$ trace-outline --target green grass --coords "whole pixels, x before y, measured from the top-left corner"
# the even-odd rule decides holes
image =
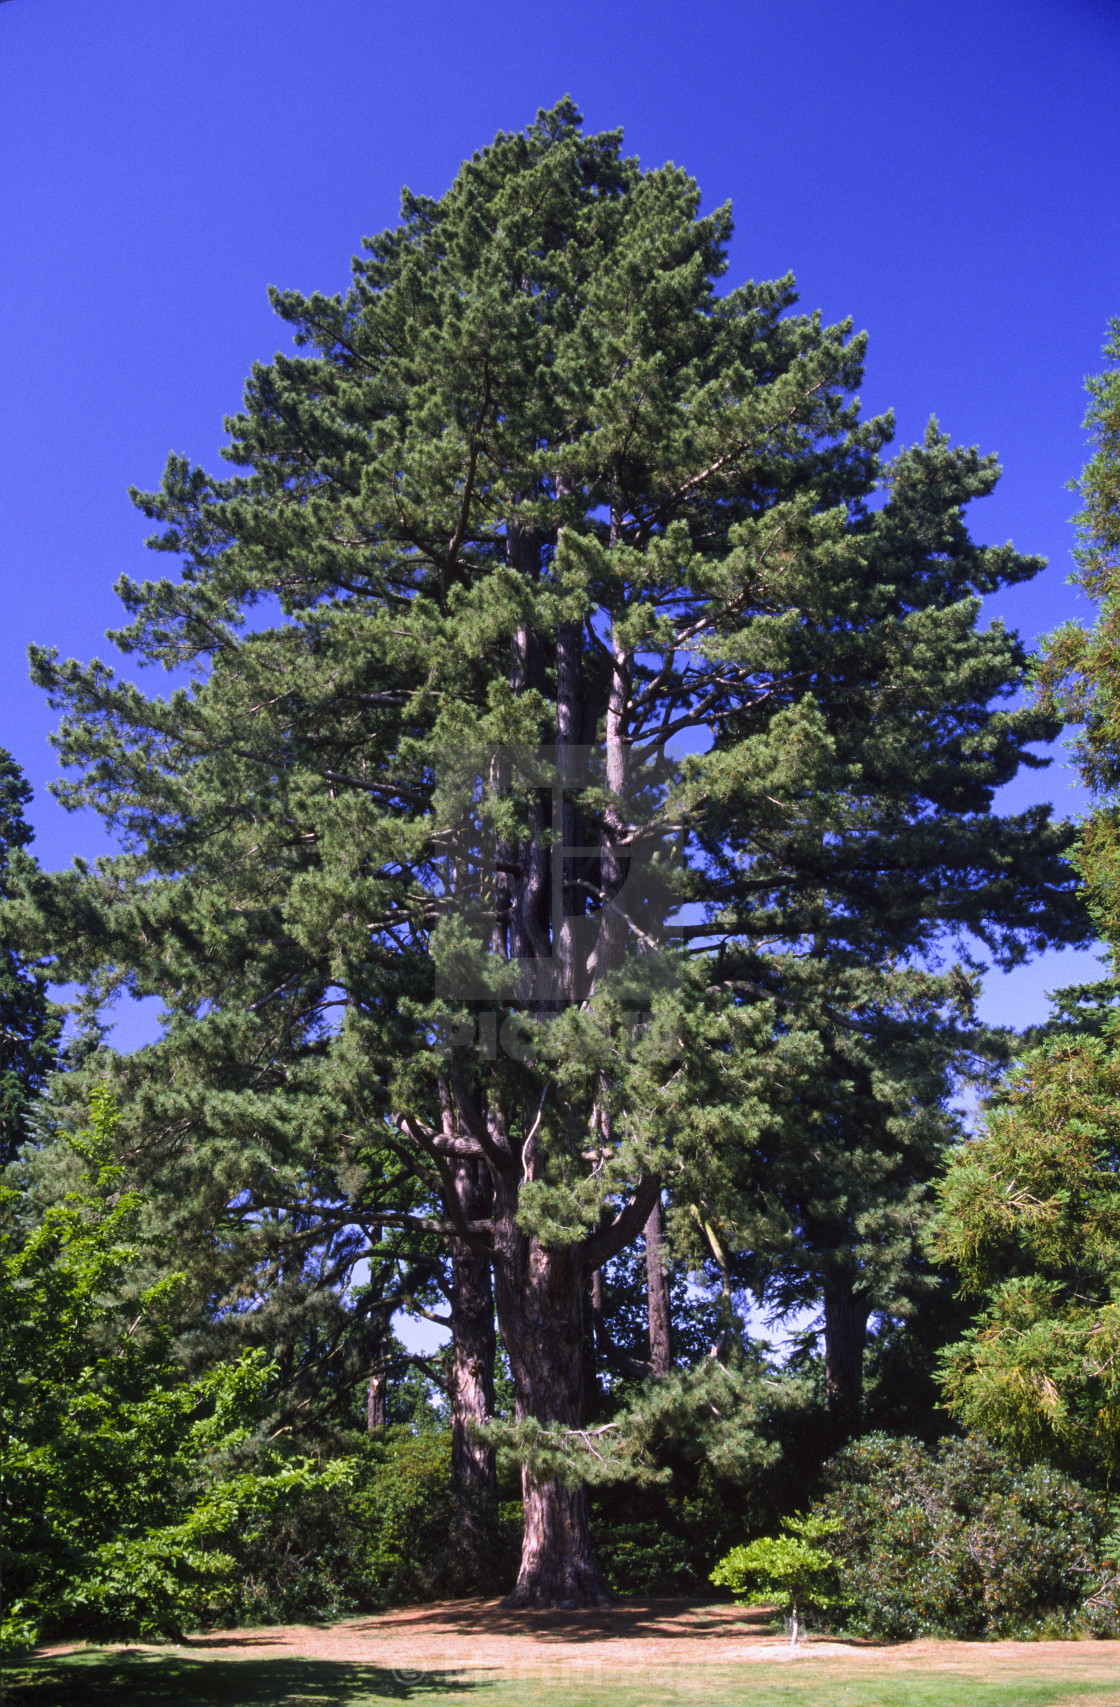
[[[466,1680],[436,1673],[416,1676],[365,1663],[294,1658],[249,1660],[195,1659],[180,1652],[124,1654],[90,1650],[66,1656],[7,1665],[4,1702],[10,1707],[266,1707],[373,1707],[385,1702],[430,1703],[461,1700],[465,1707],[684,1707],[901,1707],[1061,1707],[1068,1703],[1120,1704],[1120,1684],[1049,1676],[1000,1674],[979,1652],[976,1669],[949,1673],[880,1672],[848,1662],[799,1660],[794,1667],[760,1664],[739,1667],[693,1667],[687,1672],[662,1668],[581,1678],[578,1663],[565,1675],[547,1679]]]

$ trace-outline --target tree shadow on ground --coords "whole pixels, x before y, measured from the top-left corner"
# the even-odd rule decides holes
[[[465,1637],[514,1636],[571,1644],[649,1636],[681,1642],[707,1642],[715,1631],[730,1638],[767,1634],[774,1609],[680,1598],[648,1600],[628,1598],[613,1606],[576,1609],[507,1609],[497,1600],[469,1600],[387,1610],[367,1619],[354,1619],[351,1629],[409,1637],[431,1631],[441,1634],[451,1632]]]
[[[476,1685],[436,1671],[411,1674],[367,1663],[279,1657],[243,1660],[195,1659],[181,1653],[104,1653],[93,1651],[5,1664],[3,1707],[141,1707],[297,1707],[363,1707],[385,1701],[405,1702],[437,1692],[449,1698],[469,1693]]]

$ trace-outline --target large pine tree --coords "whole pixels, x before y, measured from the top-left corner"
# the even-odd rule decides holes
[[[994,482],[995,466],[936,434],[882,470],[890,421],[858,419],[863,339],[796,313],[790,279],[717,293],[732,225],[727,208],[701,217],[697,187],[675,166],[642,172],[612,133],[586,137],[569,101],[471,158],[439,201],[405,194],[400,225],[367,243],[345,297],[272,296],[305,352],[254,368],[226,453],[236,472],[221,481],[173,456],[158,492],[137,497],[182,567],[174,578],[119,589],[132,618],[116,644],[193,679],[161,701],[92,666],[34,653],[35,676],[66,712],[59,744],[78,776],[62,797],[101,811],[128,851],[61,879],[22,912],[27,941],[52,944],[62,969],[164,998],[166,1038],[122,1067],[122,1132],[193,1170],[195,1201],[275,1180],[320,1227],[357,1224],[450,1243],[464,1386],[485,1386],[490,1278],[521,1417],[562,1428],[581,1425],[586,1278],[642,1234],[665,1191],[672,1231],[740,1214],[743,1157],[761,1156],[804,1107],[826,1055],[818,1023],[907,1025],[884,962],[934,951],[948,933],[979,931],[1004,958],[1074,927],[1064,836],[1043,811],[993,818],[991,797],[1053,723],[1011,702],[1025,663],[1015,636],[976,626],[980,595],[1037,572],[1039,561],[971,543],[959,510]],[[583,1604],[608,1596],[592,1559],[583,1491],[529,1464],[524,1471],[525,1542],[512,1605]],[[669,941],[665,920],[685,903],[688,921]],[[431,1208],[398,1194],[423,1179]]]

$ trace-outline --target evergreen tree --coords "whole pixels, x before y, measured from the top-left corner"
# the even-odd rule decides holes
[[[1100,607],[1092,629],[1067,623],[1050,637],[1037,672],[1042,707],[1083,725],[1074,747],[1081,778],[1097,797],[1074,854],[1094,923],[1111,959],[1111,977],[1060,992],[1044,1044],[1024,1057],[975,1141],[956,1155],[941,1190],[940,1252],[961,1274],[965,1292],[981,1306],[974,1327],[945,1354],[942,1374],[953,1413],[1026,1456],[1049,1458],[1114,1484],[1120,1469],[1120,1222],[1120,1017],[1116,1002],[1120,970],[1120,663],[1116,621],[1120,603],[1120,320],[1111,321],[1105,351],[1113,366],[1087,381],[1091,402],[1085,421],[1095,453],[1081,475],[1075,581]]]
[[[1120,1469],[1120,1096],[1120,1067],[1114,1038],[1055,1041],[1027,1055],[978,1138],[955,1155],[942,1187],[940,1254],[959,1272],[966,1295],[980,1305],[975,1323],[942,1357],[942,1371],[950,1411],[968,1426],[1027,1458],[1050,1460],[1113,1487]]]
[[[1095,451],[1076,486],[1083,505],[1075,519],[1078,532],[1073,581],[1100,609],[1092,629],[1070,622],[1051,635],[1037,673],[1042,707],[1082,726],[1073,750],[1083,782],[1097,797],[1096,807],[1083,829],[1076,860],[1099,936],[1112,949],[1114,978],[1120,934],[1120,906],[1115,882],[1120,855],[1120,804],[1120,658],[1117,647],[1117,614],[1120,597],[1120,320],[1111,320],[1104,351],[1112,366],[1085,382],[1091,401],[1084,423]]]
[[[820,1310],[824,1357],[825,1446],[833,1449],[861,1426],[867,1332],[870,1318],[898,1326],[919,1315],[941,1282],[928,1253],[928,1229],[934,1210],[934,1187],[948,1151],[964,1134],[955,1094],[964,1078],[986,1081],[1007,1049],[1006,1039],[978,1025],[973,1010],[977,979],[962,974],[875,970],[843,1004],[836,1001],[841,977],[811,956],[800,970],[808,985],[805,1001],[785,1023],[810,1026],[820,1052],[820,1070],[802,1092],[770,1143],[744,1158],[741,1207],[726,1231],[733,1277],[778,1316],[815,1307]],[[826,992],[831,1016],[820,1001]]]
[[[934,952],[946,933],[979,933],[1004,960],[1076,927],[1063,831],[1042,810],[996,819],[991,796],[1054,725],[1035,709],[1007,706],[1025,666],[1016,637],[977,625],[979,596],[1037,571],[1039,561],[971,544],[959,508],[994,482],[995,465],[930,435],[881,472],[890,423],[857,415],[863,340],[793,309],[791,280],[716,293],[732,225],[727,208],[701,217],[697,187],[673,165],[643,173],[612,133],[586,137],[569,101],[470,159],[440,201],[405,194],[400,225],[368,242],[345,297],[272,297],[306,352],[255,368],[226,453],[238,472],[219,481],[173,456],[159,492],[137,497],[183,565],[177,579],[118,586],[132,619],[118,646],[192,675],[192,687],[151,699],[109,672],[34,652],[34,674],[66,714],[59,743],[79,775],[62,798],[101,810],[126,853],[59,879],[21,909],[21,929],[70,972],[164,998],[164,1040],[122,1067],[129,1138],[194,1175],[185,1204],[278,1179],[311,1220],[442,1239],[457,1263],[456,1348],[484,1384],[490,1281],[523,1425],[582,1428],[584,1303],[589,1277],[641,1236],[664,1192],[678,1244],[740,1215],[744,1158],[764,1154],[809,1104],[832,1028],[914,1027],[882,964]],[[591,1555],[584,1491],[558,1473],[555,1456],[524,1464],[525,1542],[512,1605],[583,1604],[608,1597]],[[666,941],[666,919],[686,900],[703,916]]]
[[[34,961],[28,961],[9,940],[0,940],[0,1167],[14,1160],[27,1137],[27,1117],[31,1104],[57,1060],[61,1018],[47,998],[45,970]],[[34,834],[22,811],[31,799],[31,788],[9,751],[0,747],[0,900],[8,896],[32,863],[26,851]]]
[[[817,1304],[823,1316],[827,1401],[834,1440],[859,1426],[865,1328],[870,1313],[908,1314],[931,1283],[921,1241],[943,1155],[960,1130],[952,1107],[963,1078],[984,1082],[1008,1051],[1008,1040],[975,1022],[978,947],[1008,969],[1033,943],[1085,937],[1088,923],[1044,874],[1054,844],[1043,813],[1004,819],[991,814],[991,787],[1018,764],[1025,727],[991,711],[1024,665],[1020,647],[995,624],[982,639],[973,632],[976,594],[1038,570],[1040,563],[973,544],[963,521],[965,506],[991,491],[999,474],[995,459],[954,449],[931,422],[922,445],[906,450],[883,471],[889,499],[861,540],[864,576],[855,601],[803,612],[803,629],[827,628],[835,648],[821,709],[830,745],[831,785],[798,820],[718,825],[709,853],[723,862],[730,905],[752,920],[723,962],[725,976],[781,1000],[781,1027],[811,1035],[820,1066],[806,1092],[793,1101],[771,1143],[749,1159],[740,1208],[720,1233],[727,1249],[740,1248],[739,1274],[778,1311]],[[785,954],[773,953],[773,917],[761,903],[766,875],[797,871],[797,879],[778,889]],[[961,964],[944,966],[944,947],[955,938]]]

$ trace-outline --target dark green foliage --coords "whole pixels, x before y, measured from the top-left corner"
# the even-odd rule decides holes
[[[624,1483],[649,1486],[672,1483],[674,1464],[705,1464],[720,1480],[756,1488],[780,1457],[779,1433],[789,1413],[799,1410],[804,1399],[797,1382],[775,1380],[761,1358],[734,1350],[725,1362],[710,1357],[691,1369],[672,1370],[662,1379],[622,1387],[607,1417],[580,1426],[542,1425],[532,1416],[492,1423],[482,1432],[498,1449],[500,1468],[526,1462],[537,1472],[568,1483],[581,1481],[594,1489]]]
[[[667,1483],[637,1486],[626,1482],[591,1490],[592,1531],[597,1560],[612,1588],[621,1595],[706,1597],[710,1593],[709,1574],[717,1559],[745,1533],[756,1533],[770,1515],[770,1490],[766,1476],[744,1484],[717,1477],[706,1463],[690,1464],[679,1458],[671,1463],[672,1477]]]
[[[940,1376],[940,1358],[945,1346],[964,1332],[970,1324],[974,1305],[957,1294],[953,1276],[937,1269],[929,1255],[921,1258],[928,1279],[905,1318],[879,1318],[869,1336],[864,1361],[864,1431],[918,1437],[930,1445],[954,1430]]]
[[[391,1409],[418,1420],[374,1433],[335,1437],[333,1451],[315,1465],[262,1438],[261,1425],[274,1406],[277,1371],[255,1352],[190,1379],[171,1349],[177,1276],[137,1289],[133,1275],[142,1262],[143,1200],[124,1187],[111,1159],[115,1113],[107,1093],[95,1095],[90,1130],[73,1140],[83,1183],[28,1227],[20,1194],[5,1188],[3,1412],[5,1643],[18,1648],[52,1633],[105,1636],[171,1633],[206,1619],[305,1619],[462,1592],[465,1584],[454,1540],[449,1438],[429,1401],[430,1388],[415,1368],[391,1386]],[[494,1573],[511,1568],[505,1553],[494,1559]]]
[[[419,1206],[383,1189],[406,1159],[438,1194],[437,1170],[384,1116],[402,1108],[438,1127],[434,1074],[422,1058],[446,897],[430,833],[440,825],[434,766],[446,749],[556,740],[557,634],[575,628],[583,655],[584,740],[601,741],[610,687],[597,635],[615,628],[628,741],[655,752],[665,728],[712,747],[690,759],[658,822],[689,824],[687,891],[728,949],[679,1016],[666,992],[664,1031],[690,1038],[685,1070],[654,1049],[628,1106],[645,1135],[602,1184],[624,1196],[643,1162],[677,1137],[661,1083],[674,1074],[686,1106],[712,1105],[693,1131],[690,1197],[725,1198],[725,1151],[752,1147],[780,1102],[781,1120],[749,1174],[743,1230],[767,1280],[776,1246],[808,1250],[798,1284],[818,1291],[823,1267],[852,1268],[874,1304],[896,1284],[938,1119],[927,1090],[959,1047],[961,980],[906,977],[891,964],[974,929],[1002,959],[1074,927],[1060,832],[1041,809],[1010,820],[992,815],[992,797],[1053,723],[1030,709],[1001,706],[1022,676],[1024,648],[1001,628],[977,629],[979,596],[1037,572],[1039,560],[972,544],[961,512],[995,485],[997,466],[937,432],[881,465],[890,422],[857,419],[864,340],[795,313],[789,279],[716,295],[731,229],[728,209],[701,219],[697,187],[673,166],[643,174],[613,133],[587,138],[569,102],[471,160],[439,203],[406,196],[400,226],[370,241],[345,298],[274,296],[308,354],[254,369],[228,452],[235,476],[219,481],[173,457],[160,490],[137,500],[161,528],[156,548],[182,557],[182,578],[120,587],[131,621],[117,641],[142,659],[195,671],[198,685],[163,702],[89,668],[35,652],[35,674],[66,714],[59,743],[78,775],[63,798],[100,810],[130,851],[97,873],[76,873],[24,911],[23,926],[76,975],[161,996],[169,1011],[167,1040],[127,1068],[133,1144],[152,1161],[187,1238],[205,1179],[240,1204],[267,1169],[274,1198],[352,1203],[367,1220]],[[568,1179],[560,1152],[551,1191],[529,1193],[522,1214],[573,1234],[587,1225],[589,1179]],[[581,1121],[588,1087],[560,1082],[544,1057],[526,1086],[506,1067],[477,1071],[484,1090],[537,1105],[542,1074]],[[804,1175],[818,1132],[837,1163],[813,1191],[821,1229],[781,1185]],[[617,1047],[618,1009],[603,1003],[585,1022]],[[243,633],[245,616],[272,599],[287,620]],[[888,1205],[857,1251],[851,1229],[873,1215],[877,1176]],[[509,673],[517,634],[536,655],[524,682]],[[898,1037],[890,1068],[876,1078],[863,1057]],[[246,1221],[225,1207],[219,1242],[241,1239]],[[594,835],[611,834],[589,799]]]
[[[640,1510],[648,1513],[651,1504],[656,1509],[656,1516],[634,1514],[629,1522],[607,1516],[605,1501],[596,1497],[591,1504],[593,1538],[597,1563],[611,1589],[620,1596],[653,1597],[696,1597],[704,1594],[703,1568],[709,1550],[703,1521],[706,1514],[698,1509],[662,1511],[660,1501],[645,1499]]]
[[[346,1481],[307,1483],[297,1495],[245,1525],[231,1546],[235,1562],[231,1594],[219,1604],[216,1615],[246,1623],[328,1620],[352,1612],[451,1597],[466,1591],[496,1593],[516,1564],[516,1534],[493,1560],[491,1582],[467,1581],[455,1541],[454,1508],[450,1478],[450,1434],[431,1432],[417,1434],[398,1424],[373,1437],[350,1437],[341,1443],[349,1473]]]
[[[649,1357],[645,1254],[642,1247],[632,1247],[608,1265],[603,1274],[605,1316],[612,1341],[641,1362]],[[719,1303],[690,1285],[688,1273],[679,1261],[669,1269],[669,1294],[672,1324],[672,1350],[674,1362],[689,1368],[701,1362],[710,1352],[723,1326]]]
[[[601,1411],[585,1431],[513,1431],[516,1453],[499,1452],[499,1462],[508,1476],[521,1456],[587,1482],[596,1557],[610,1585],[621,1595],[709,1595],[709,1573],[719,1557],[744,1535],[761,1533],[803,1500],[825,1449],[808,1414],[804,1383],[773,1368],[756,1353],[733,1348],[726,1363],[709,1358],[652,1383],[621,1382],[605,1394]],[[491,1430],[501,1444],[506,1430]]]
[[[60,1013],[46,998],[46,969],[37,961],[28,959],[6,941],[0,940],[0,1168],[14,1159],[28,1136],[27,1117],[31,1104],[57,1061],[61,1021]],[[11,893],[14,886],[31,878],[36,867],[26,850],[34,836],[22,813],[31,798],[31,789],[8,750],[0,748],[0,902]]]
[[[1102,937],[1112,945],[1120,944],[1120,913],[1114,880],[1117,856],[1116,794],[1120,784],[1120,674],[1117,650],[1117,614],[1120,607],[1120,318],[1110,321],[1104,351],[1110,367],[1085,382],[1091,401],[1084,423],[1094,453],[1074,486],[1081,500],[1073,581],[1098,605],[1098,619],[1090,630],[1072,621],[1051,634],[1036,672],[1043,707],[1083,726],[1074,749],[1084,782],[1102,803],[1087,828],[1080,860]]]
[[[813,1512],[842,1522],[828,1546],[841,1560],[847,1626],[859,1634],[894,1640],[932,1634],[963,1637],[1065,1635],[1080,1631],[1112,1636],[1120,1631],[1120,1582],[1114,1562],[1104,1563],[1110,1518],[1102,1498],[1047,1467],[1022,1468],[1013,1458],[978,1439],[947,1440],[931,1450],[910,1439],[871,1434],[845,1448],[825,1469],[826,1493]]]

